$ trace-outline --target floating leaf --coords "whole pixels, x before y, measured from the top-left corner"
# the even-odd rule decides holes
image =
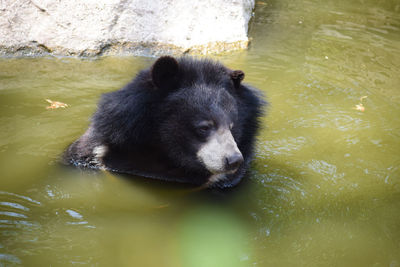
[[[68,107],[68,104],[62,103],[63,102],[53,101],[49,99],[45,99],[49,104],[50,102],[50,106],[47,106],[46,109],[51,109],[64,108]]]
[[[365,108],[361,102],[360,104],[356,105],[354,109],[357,110],[361,111],[362,112],[366,111],[365,110]]]
[[[368,97],[369,96],[362,96],[360,99],[360,103],[353,108],[353,109],[358,110],[362,112],[366,111],[365,110],[365,108],[363,104],[362,105],[362,101]]]

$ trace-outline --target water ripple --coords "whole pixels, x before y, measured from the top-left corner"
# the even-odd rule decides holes
[[[25,215],[14,212],[4,211],[0,211],[0,215],[9,216],[9,217],[22,218],[27,218],[27,216]]]
[[[15,197],[19,199],[22,199],[29,202],[30,204],[37,205],[41,205],[41,203],[40,202],[29,197],[20,195],[13,193],[4,191],[0,191],[0,196],[4,195],[5,196],[11,196]]]
[[[20,259],[17,257],[13,255],[5,254],[0,254],[0,261],[0,266],[8,266],[8,264],[20,264],[22,263]],[[5,265],[2,265],[1,263],[5,263]]]
[[[4,206],[16,209],[27,211],[31,210],[30,209],[22,205],[17,203],[7,202],[0,202],[0,206]]]

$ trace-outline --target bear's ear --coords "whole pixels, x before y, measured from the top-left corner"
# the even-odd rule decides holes
[[[239,70],[235,70],[230,72],[230,76],[236,88],[239,88],[241,82],[244,78],[245,75],[243,71]]]
[[[179,67],[178,63],[176,59],[170,56],[163,56],[158,59],[153,65],[151,69],[151,75],[154,85],[161,89],[172,89],[176,85],[178,78]]]

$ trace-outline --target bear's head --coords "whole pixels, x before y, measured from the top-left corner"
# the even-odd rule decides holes
[[[188,174],[193,173],[201,173],[208,177],[208,182],[212,183],[226,179],[228,175],[237,172],[245,160],[239,146],[244,122],[240,115],[241,83],[245,74],[241,71],[233,71],[216,62],[204,60],[199,65],[197,60],[177,60],[173,57],[165,56],[158,59],[151,68],[151,78],[155,88],[161,99],[158,109],[155,113],[158,127],[157,131],[159,140],[167,156],[182,169],[186,170]]]

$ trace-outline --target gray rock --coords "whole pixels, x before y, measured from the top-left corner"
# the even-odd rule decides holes
[[[79,0],[71,1],[49,0],[0,0],[0,55],[30,55],[45,54],[83,56],[88,56],[108,54],[146,54],[179,53],[185,52],[200,53],[218,52],[246,48],[248,43],[247,32],[248,24],[254,5],[254,0],[205,0],[199,1],[177,0]]]

